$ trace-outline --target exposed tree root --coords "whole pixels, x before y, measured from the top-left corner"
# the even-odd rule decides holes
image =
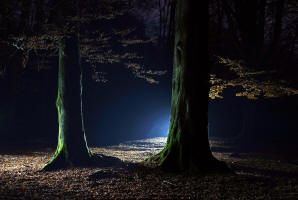
[[[78,167],[101,167],[116,166],[120,166],[124,163],[119,159],[114,157],[102,155],[103,154],[94,154],[92,153],[89,157],[73,159],[66,159],[64,155],[60,153],[60,154],[46,164],[41,170],[42,171],[55,171],[55,170],[71,168]]]
[[[194,158],[190,156],[187,156],[188,159],[183,159],[180,157],[169,152],[165,149],[164,150],[157,154],[151,157],[146,159],[147,162],[155,162],[159,164],[159,168],[163,171],[170,172],[180,172],[197,173],[210,174],[208,173],[225,174],[230,174],[234,172],[231,169],[225,162],[217,160],[216,158],[211,155],[201,159],[199,158]]]

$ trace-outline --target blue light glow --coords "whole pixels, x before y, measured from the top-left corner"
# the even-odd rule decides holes
[[[167,116],[161,117],[163,118],[157,119],[154,123],[154,124],[148,134],[148,137],[166,137],[168,136],[169,124],[170,122],[168,114]]]

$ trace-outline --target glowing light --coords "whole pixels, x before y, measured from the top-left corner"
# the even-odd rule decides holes
[[[157,120],[156,121],[154,125],[149,132],[148,136],[151,137],[167,137],[169,128],[169,116],[165,116],[167,117],[163,117]]]

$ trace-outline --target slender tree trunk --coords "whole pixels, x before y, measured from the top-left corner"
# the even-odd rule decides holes
[[[268,51],[265,58],[265,64],[275,64],[272,62],[272,58],[276,57],[274,55],[277,47],[280,40],[281,35],[282,31],[282,19],[284,10],[285,0],[278,0],[276,3],[275,9],[275,13],[273,31],[273,35],[269,50]]]
[[[265,27],[265,14],[266,10],[267,0],[260,0],[258,3],[259,11],[258,9],[257,22],[257,40],[256,44],[257,44],[256,48],[257,52],[257,64],[261,66],[259,67],[264,67],[265,62],[264,57],[264,45]]]
[[[59,132],[57,149],[54,155],[44,168],[46,170],[90,164],[92,154],[88,148],[86,140],[83,122],[82,103],[82,68],[80,64],[80,57],[78,41],[78,34],[70,34],[72,35],[64,36],[59,42],[59,59],[58,82],[58,93],[56,105],[57,106],[58,114]]]
[[[22,7],[21,14],[19,20],[18,32],[21,34],[28,33],[30,29],[29,27],[30,23],[30,19],[31,11],[32,0],[28,0],[26,1],[22,1]]]
[[[210,66],[208,56],[208,0],[198,2],[191,0],[178,0],[177,11],[176,29],[174,55],[173,83],[172,92],[172,100],[170,128],[166,146],[157,156],[152,158],[157,160],[163,170],[170,171],[228,171],[228,169],[224,163],[219,161],[214,158],[210,149],[208,137],[208,98],[210,86],[209,85]]]
[[[34,32],[38,32],[38,31],[40,32],[42,28],[42,26],[45,22],[44,4],[44,0],[37,0],[36,3],[36,10],[34,18],[35,18],[34,22],[33,23],[33,28]]]
[[[284,8],[285,0],[280,0],[277,2],[276,9],[275,19],[274,26],[272,44],[271,44],[273,49],[279,41],[281,36],[282,28],[282,22],[283,12]]]
[[[219,0],[216,1],[217,11],[217,18],[218,28],[217,30],[220,35],[222,33],[222,29],[223,25],[222,27],[223,21],[223,13],[221,3],[221,1]]]
[[[235,16],[238,24],[239,30],[240,35],[242,40],[242,45],[244,52],[244,56],[248,67],[256,69],[258,64],[257,57],[258,57],[257,52],[258,54],[257,47],[257,34],[258,36],[257,29],[257,17],[258,11],[257,7],[258,3],[258,0],[247,0],[243,1],[235,1],[236,9],[236,16]]]
[[[264,41],[264,30],[265,16],[266,0],[246,0],[242,1],[235,1],[235,16],[238,26],[240,35],[242,40],[241,41],[244,52],[244,56],[248,67],[255,69],[259,68],[262,63],[262,53]]]

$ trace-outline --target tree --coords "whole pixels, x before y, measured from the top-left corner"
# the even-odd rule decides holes
[[[291,66],[289,61],[291,45],[285,44],[285,41],[291,41],[291,44],[296,44],[288,37],[296,31],[290,29],[286,30],[289,24],[293,24],[293,19],[289,18],[293,13],[291,1],[275,0],[251,0],[229,1],[221,0],[219,5],[224,11],[226,25],[222,25],[220,20],[217,20],[221,13],[211,7],[211,11],[213,11],[213,18],[211,21],[223,29],[221,35],[227,37],[220,41],[224,41],[224,52],[217,51],[222,47],[218,45],[218,40],[213,41],[213,46],[210,48],[213,54],[220,55],[227,59],[221,64],[225,64],[233,65],[231,61],[237,59],[242,61],[234,64],[242,66],[234,66],[234,70],[238,70],[241,74],[235,73],[225,73],[231,77],[225,77],[224,72],[223,65],[217,65],[212,69],[214,73],[220,73],[219,77],[226,80],[229,86],[241,86],[245,91],[236,95],[246,96],[250,99],[242,99],[243,120],[241,132],[237,138],[243,147],[247,143],[248,139],[254,140],[253,134],[258,132],[255,119],[258,113],[256,102],[251,100],[263,95],[266,99],[269,96],[276,97],[278,93],[282,93],[277,88],[285,88],[284,84],[275,82],[271,79],[273,74],[269,69],[275,69],[280,71],[280,73]],[[285,54],[287,55],[287,59],[280,62]],[[274,78],[278,80],[282,77],[278,77],[274,72]],[[218,34],[212,38],[218,37],[221,39],[220,34]],[[229,53],[230,49],[234,49],[234,53]],[[265,69],[268,73],[264,71],[260,74],[260,71]],[[235,75],[241,77],[235,80]],[[224,35],[224,30],[226,30],[227,35]],[[233,36],[231,39],[226,36]],[[284,90],[285,94],[289,90]],[[240,56],[238,52],[241,52]]]
[[[264,39],[264,24],[265,16],[266,0],[244,0],[240,1],[235,1],[234,3],[235,7],[235,11],[233,12],[230,11],[234,16],[239,32],[241,38],[241,42],[242,48],[247,65],[254,69],[258,68],[261,62],[261,58],[262,54]]]
[[[291,96],[297,96],[298,94],[297,84],[293,82],[286,76],[281,74],[275,70],[268,70],[256,71],[246,66],[244,60],[232,60],[227,58],[219,57],[219,63],[223,64],[222,68],[225,69],[225,73],[218,74],[218,73],[211,75],[211,87],[209,97],[213,99],[223,98],[224,89],[229,87],[238,88],[238,92],[235,92],[235,96],[240,97],[247,97],[241,100],[248,105],[243,107],[242,126],[242,130],[235,138],[240,148],[252,148],[249,142],[253,142],[256,143],[255,138],[257,131],[255,124],[257,123],[255,115],[258,110],[254,105],[258,99],[270,99]]]
[[[18,101],[17,97],[20,83],[20,79],[24,68],[26,67],[28,59],[28,52],[24,51],[20,48],[16,48],[16,46],[7,44],[10,35],[17,34],[20,29],[25,30],[25,25],[24,20],[20,20],[14,21],[15,13],[18,6],[18,1],[1,1],[0,6],[1,7],[0,12],[0,48],[1,54],[0,58],[1,62],[0,71],[2,72],[0,76],[2,76],[5,80],[3,85],[6,85],[2,88],[5,88],[4,92],[3,99],[5,103],[3,110],[5,110],[4,115],[4,126],[3,130],[5,133],[9,133],[13,131],[14,127],[12,126],[15,116],[16,112],[15,107]],[[29,15],[25,8],[28,3],[29,5],[31,1],[27,1],[23,8],[18,10],[20,15],[25,18]]]
[[[175,12],[176,8],[177,0],[158,0],[159,20],[159,39],[161,43],[164,42],[166,42],[169,47],[172,48],[173,48],[174,36],[175,28]]]
[[[170,127],[167,142],[165,148],[158,154],[151,159],[158,161],[161,168],[167,171],[203,171],[226,172],[230,170],[223,162],[219,161],[213,156],[209,146],[208,135],[208,101],[210,85],[209,86],[210,72],[210,65],[208,55],[208,0],[201,1],[200,3],[190,0],[179,0],[177,5],[176,32],[175,38],[174,57],[173,82],[172,91],[171,114]]]
[[[146,41],[142,39],[128,39],[128,35],[132,36],[133,29],[130,27],[123,30],[108,26],[101,29],[101,31],[95,30],[88,26],[90,22],[97,25],[101,25],[108,22],[111,23],[116,16],[121,16],[128,13],[125,1],[114,1],[86,2],[78,0],[74,1],[67,0],[62,2],[58,1],[39,1],[28,5],[22,9],[25,19],[19,19],[25,32],[19,33],[11,33],[9,37],[2,37],[1,40],[6,44],[18,49],[21,52],[28,52],[32,50],[38,56],[47,58],[56,57],[57,42],[59,51],[58,56],[59,62],[57,106],[59,131],[57,149],[53,156],[45,166],[43,170],[51,170],[73,166],[100,165],[104,164],[112,159],[98,159],[107,157],[92,154],[87,145],[84,127],[82,102],[83,88],[83,69],[81,65],[81,58],[91,65],[93,74],[96,80],[99,82],[105,78],[98,77],[99,73],[95,68],[96,64],[109,63],[117,63],[122,62],[136,77],[144,79],[150,83],[159,83],[153,77],[163,75],[165,71],[146,70],[134,61],[140,58],[136,53],[131,52],[131,48],[122,55],[114,53],[110,48],[116,43],[120,46],[119,51],[123,53],[123,48],[137,44],[147,43],[152,41],[150,39]],[[6,3],[8,8],[15,1]],[[80,26],[84,26],[84,31],[80,30]],[[29,9],[32,5],[35,9]]]
[[[75,23],[73,26],[73,30],[68,31],[61,36],[58,41],[59,49],[58,90],[56,105],[58,114],[58,120],[59,130],[57,150],[51,159],[43,169],[48,170],[73,166],[86,165],[91,162],[92,154],[87,145],[84,127],[82,108],[82,72],[80,51],[79,44],[79,25]],[[72,6],[70,6],[70,2],[65,1],[58,9],[57,24],[59,28],[65,26],[65,17],[73,17],[78,16],[79,0],[76,0]],[[68,5],[68,9],[64,9],[67,7]]]
[[[74,34],[63,36],[59,41],[59,59],[58,82],[58,93],[56,105],[57,105],[58,114],[59,132],[57,149],[54,155],[44,168],[45,170],[50,169],[73,166],[90,164],[92,154],[88,147],[84,130],[82,107],[82,68],[80,62],[80,57],[78,41],[78,35],[74,33]]]

